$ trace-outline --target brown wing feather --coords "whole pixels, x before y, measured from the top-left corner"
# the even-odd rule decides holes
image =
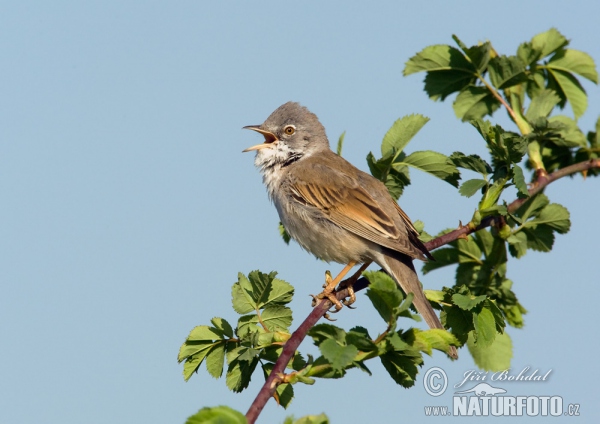
[[[393,218],[386,214],[384,210],[378,206],[376,201],[360,186],[347,188],[343,192],[331,190],[326,186],[313,181],[309,182],[296,182],[290,186],[295,199],[303,203],[313,206],[321,210],[331,221],[353,233],[387,248],[406,254],[412,257],[422,257],[424,246],[412,233],[418,234],[404,213],[401,213],[402,220],[408,223],[405,233],[395,225]],[[415,237],[418,243],[414,246]]]

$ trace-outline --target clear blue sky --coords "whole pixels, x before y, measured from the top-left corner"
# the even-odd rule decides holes
[[[257,141],[256,134],[240,130],[242,126],[261,123],[280,103],[298,100],[320,116],[332,141],[347,130],[344,157],[365,170],[368,151],[378,152],[381,139],[396,118],[415,112],[432,118],[407,149],[487,154],[473,128],[456,120],[450,103],[434,103],[422,92],[422,75],[401,77],[406,59],[430,44],[451,44],[453,32],[469,45],[490,39],[499,52],[513,54],[519,43],[554,26],[573,41],[570,47],[585,51],[600,62],[598,32],[599,2],[590,0],[567,4],[558,1],[450,2],[237,2],[116,2],[1,2],[0,7],[0,283],[0,423],[180,423],[201,407],[225,404],[245,412],[262,383],[259,375],[244,394],[233,394],[203,370],[185,384],[175,357],[190,329],[219,315],[235,322],[229,292],[238,272],[276,270],[296,287],[295,326],[310,311],[309,293],[319,292],[325,269],[341,269],[315,260],[296,246],[285,247],[277,232],[277,217],[253,165],[253,155],[240,152]],[[582,404],[580,422],[598,422],[598,342],[597,202],[600,180],[577,177],[555,183],[546,191],[552,200],[569,207],[573,224],[570,234],[559,236],[551,254],[531,253],[509,263],[509,274],[520,300],[529,311],[524,330],[508,329],[514,344],[514,370],[528,366],[553,371],[548,383],[511,385],[512,393],[562,395],[565,402]],[[451,394],[435,399],[424,393],[421,380],[409,391],[394,384],[380,365],[372,364],[373,378],[354,370],[347,379],[296,387],[296,398],[287,412],[269,402],[261,422],[282,423],[284,416],[326,412],[333,422],[424,422],[425,405],[450,405]],[[404,209],[433,233],[469,220],[477,200],[460,197],[451,186],[432,177],[413,173],[414,181],[400,201]],[[384,330],[376,313],[361,293],[355,310],[338,313],[338,324],[347,328],[361,324],[374,333]],[[465,350],[459,361],[452,364],[439,352],[427,359],[423,371],[432,366],[443,367],[454,382],[474,364]],[[600,114],[600,89],[584,81],[590,98],[588,111],[579,122],[587,132]],[[452,284],[453,270],[433,272],[422,279],[428,289]],[[510,124],[501,111],[496,117],[509,128]],[[316,352],[308,341],[301,350]]]

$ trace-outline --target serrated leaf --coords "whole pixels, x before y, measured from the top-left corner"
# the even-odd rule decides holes
[[[234,361],[230,363],[226,375],[226,384],[229,389],[235,392],[240,392],[247,388],[251,378],[251,376],[258,363],[258,359],[256,357],[252,362],[242,361]]]
[[[430,119],[420,114],[411,114],[403,117],[395,121],[390,129],[388,130],[383,139],[381,147],[382,157],[391,156],[396,157],[406,146],[409,142],[416,134]]]
[[[292,322],[292,313],[291,309],[285,306],[279,305],[269,305],[262,311],[261,318],[262,322],[266,328],[270,331],[287,330]]]
[[[346,339],[346,332],[342,329],[336,326],[329,324],[317,324],[310,329],[307,334],[312,337],[316,345],[318,345],[327,339],[332,338],[340,343],[344,343]]]
[[[476,193],[483,187],[487,185],[487,181],[480,179],[472,179],[463,182],[459,188],[459,192],[462,196],[469,197],[473,196]]]
[[[521,230],[526,234],[527,238],[527,244],[528,248],[538,251],[544,252],[548,252],[552,250],[553,243],[555,238],[552,229],[549,227],[541,225],[533,228],[528,228]]]
[[[458,49],[447,45],[433,45],[427,47],[408,60],[403,71],[403,75],[406,76],[416,72],[427,71],[456,70],[468,73],[474,73],[475,70],[473,66]]]
[[[539,118],[544,118],[548,117],[556,105],[560,102],[560,98],[554,90],[549,89],[545,89],[533,97],[526,113],[525,117],[531,122]]]
[[[468,156],[460,152],[455,152],[448,158],[458,167],[459,167],[477,172],[483,175],[491,174],[493,171],[490,165],[484,160],[480,156],[473,154]]]
[[[527,188],[527,183],[526,183],[522,168],[518,165],[514,165],[513,170],[513,176],[512,180],[515,185],[517,189],[518,193],[517,193],[519,198],[525,198],[529,197],[529,192]]]
[[[348,345],[344,346],[332,339],[327,339],[320,344],[319,348],[321,352],[331,365],[334,370],[342,370],[351,365],[359,350],[353,345]]]
[[[552,138],[551,141],[558,146],[571,147],[587,147],[587,141],[585,136],[578,126],[576,121],[564,115],[557,115],[549,118],[548,122],[552,125],[558,126],[557,132],[562,137],[558,138]]]
[[[547,225],[559,233],[564,234],[568,232],[571,224],[570,219],[570,214],[566,208],[559,204],[549,204],[540,211],[536,218],[528,221],[524,225],[525,228],[534,227],[541,225]]]
[[[575,117],[576,119],[583,115],[583,114],[587,108],[588,101],[585,91],[577,79],[567,72],[558,69],[548,68],[550,74],[556,83],[556,87],[559,95],[560,95],[570,103]]]
[[[277,403],[285,409],[290,405],[294,397],[294,392],[292,384],[286,383],[277,386],[276,393]]]
[[[461,91],[456,98],[453,104],[453,108],[456,116],[463,121],[478,119],[491,114],[500,107],[500,104],[487,88],[475,86],[471,85]]]
[[[528,199],[517,211],[516,213],[524,222],[531,217],[536,215],[545,207],[549,204],[549,199],[542,192]]]
[[[190,333],[187,339],[189,341],[209,341],[211,342],[215,340],[223,339],[223,332],[215,328],[204,325],[200,325],[193,328]]]
[[[371,282],[367,291],[367,296],[371,301],[377,311],[385,322],[389,323],[396,319],[395,310],[403,300],[402,292],[398,289],[396,282],[388,275],[384,273],[376,271],[377,272],[365,272],[364,276]]]
[[[463,344],[466,343],[468,333],[473,330],[473,313],[469,311],[465,311],[455,306],[451,306],[453,307],[445,308],[441,316],[446,327],[451,329],[452,334]]]
[[[235,311],[240,314],[246,314],[255,310],[257,305],[252,296],[252,287],[249,281],[244,274],[238,272],[238,282],[233,284],[232,291],[232,304]]]
[[[589,55],[587,53],[571,49],[563,49],[558,51],[550,60],[547,64],[548,67],[561,70],[570,73],[575,73],[597,84],[598,82],[598,73],[593,58]]]
[[[484,295],[479,296],[469,295],[463,295],[458,293],[452,294],[452,300],[455,305],[462,309],[466,311],[470,311],[482,302],[488,298]]]
[[[475,75],[467,72],[452,70],[441,70],[443,71],[427,72],[424,82],[424,89],[430,99],[435,101],[439,100],[443,100],[448,96],[465,88],[474,83],[475,79]]]
[[[414,385],[418,370],[417,365],[421,365],[422,361],[421,357],[410,357],[394,352],[390,352],[380,356],[381,361],[388,373],[396,383],[406,388],[411,387]]]
[[[526,81],[527,77],[525,73],[526,69],[525,63],[517,56],[498,56],[491,59],[488,66],[491,83],[498,89],[505,89]]]
[[[447,331],[442,329],[432,329],[424,331],[415,331],[416,340],[416,344],[420,350],[430,355],[432,354],[432,349],[434,349],[447,353],[452,345],[458,344],[458,340],[453,335]]]
[[[206,357],[206,364],[207,370],[212,377],[216,378],[220,378],[222,374],[223,370],[224,363],[225,357],[225,346],[222,342],[214,346],[208,353]]]
[[[460,173],[454,164],[450,161],[448,157],[440,153],[432,151],[418,151],[412,153],[404,158],[401,162],[394,162],[393,166],[394,168],[399,165],[407,165],[428,173],[441,179],[456,187],[458,186],[458,181],[460,178]]]
[[[288,303],[292,301],[293,296],[294,292],[294,287],[286,281],[280,279],[274,278],[271,282],[271,286],[265,305],[283,305]]]
[[[237,329],[237,333],[240,338],[245,338],[248,334],[257,332],[260,329],[258,315],[256,314],[250,314],[242,316],[238,320]]]
[[[195,414],[191,416],[186,420],[185,424],[247,424],[247,419],[242,413],[226,406],[218,406],[216,407],[206,407],[201,409]]]
[[[475,332],[476,344],[482,346],[490,346],[496,337],[496,322],[493,313],[487,308],[482,308],[480,312],[473,314],[473,321]]]
[[[233,330],[230,324],[224,319],[219,317],[215,317],[211,319],[211,323],[213,324],[216,329],[217,329],[224,334],[223,335],[229,338],[233,337]]]
[[[425,262],[422,268],[423,275],[431,271],[442,267],[458,263],[458,258],[459,254],[457,249],[452,247],[437,249],[431,252],[435,260],[436,261],[431,261]]]
[[[457,35],[452,35],[452,37],[471,62],[478,72],[482,73],[486,70],[488,63],[490,59],[491,45],[489,42],[485,42],[479,45],[468,47],[458,39]]]
[[[467,346],[477,366],[481,369],[488,371],[502,371],[510,368],[510,362],[513,356],[512,345],[512,341],[507,333],[497,334],[492,344],[488,346],[483,346],[479,343],[475,343],[473,336],[469,335]]]
[[[206,356],[210,349],[210,345],[204,349],[204,350],[193,355],[187,358],[184,364],[183,369],[183,376],[185,381],[188,381],[191,377],[198,369],[204,360]]]
[[[518,258],[522,257],[526,253],[527,247],[527,235],[523,232],[520,231],[508,237],[507,241],[509,244],[509,251],[513,257]]]
[[[531,43],[532,47],[540,52],[540,57],[545,57],[549,55],[559,49],[565,46],[569,43],[567,39],[557,30],[555,28],[551,28],[551,29],[545,32],[538,34],[532,38]]]
[[[360,327],[356,327],[348,332],[346,335],[346,345],[353,345],[359,350],[364,352],[373,351],[377,350],[377,346],[373,342],[365,328]]]

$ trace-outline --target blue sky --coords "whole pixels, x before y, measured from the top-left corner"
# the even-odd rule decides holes
[[[256,2],[3,2],[0,6],[0,193],[3,201],[0,210],[0,340],[0,423],[104,423],[109,422],[180,423],[201,407],[225,404],[245,412],[262,383],[259,375],[244,394],[233,394],[203,370],[185,384],[175,357],[190,329],[218,315],[235,322],[229,292],[238,272],[278,270],[279,276],[295,285],[295,326],[310,310],[309,294],[320,291],[325,269],[340,270],[341,266],[317,261],[295,245],[285,246],[277,232],[277,217],[253,165],[253,155],[240,152],[258,141],[255,134],[241,130],[241,126],[261,123],[280,103],[297,100],[318,114],[333,142],[346,130],[344,157],[366,171],[366,153],[379,151],[381,139],[396,118],[418,112],[432,119],[406,149],[487,154],[474,129],[456,120],[450,102],[433,103],[422,90],[422,75],[401,77],[405,61],[428,44],[450,44],[455,33],[467,44],[490,40],[499,52],[512,55],[519,43],[554,26],[572,40],[571,47],[589,53],[598,63],[600,51],[596,29],[600,3],[588,0],[568,6],[558,1],[471,2]],[[518,297],[529,311],[524,330],[508,329],[514,344],[513,369],[553,369],[549,382],[507,385],[513,393],[561,395],[566,403],[581,403],[582,422],[598,421],[596,382],[600,374],[594,352],[598,351],[595,241],[598,237],[596,200],[600,181],[578,177],[553,183],[546,192],[552,201],[568,206],[573,224],[570,234],[559,236],[550,255],[530,252],[521,260],[511,260],[508,271]],[[394,384],[380,365],[372,364],[373,378],[357,370],[341,381],[319,381],[313,386],[296,386],[296,398],[287,412],[269,402],[261,422],[282,422],[285,416],[326,412],[333,422],[397,421],[424,418],[423,406],[451,404],[451,394],[435,399],[425,393],[421,379],[408,391]],[[413,182],[400,201],[403,208],[433,233],[469,220],[477,200],[460,197],[449,184],[413,172]],[[336,317],[340,326],[364,325],[373,333],[384,330],[375,311],[361,293],[355,311],[345,310]],[[426,360],[423,372],[432,366],[442,367],[454,383],[475,366],[466,352],[453,364],[438,352]],[[600,112],[599,87],[584,81],[589,97],[588,111],[579,121],[585,131],[592,129]],[[422,279],[428,289],[453,284],[453,269],[433,272]],[[512,128],[503,111],[494,118]],[[300,350],[316,352],[308,341]]]

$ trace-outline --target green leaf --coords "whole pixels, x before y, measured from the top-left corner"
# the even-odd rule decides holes
[[[234,360],[235,361],[230,362],[226,376],[226,384],[229,389],[235,392],[240,392],[247,388],[254,370],[258,363],[258,358],[254,358],[251,362]]]
[[[216,407],[206,407],[201,409],[195,414],[191,416],[186,420],[185,424],[247,424],[247,419],[242,413],[226,406],[218,406]]]
[[[291,309],[285,306],[279,305],[268,305],[264,310],[261,315],[262,322],[266,328],[270,331],[274,331],[287,330],[292,322],[292,313]]]
[[[392,166],[403,165],[407,165],[421,170],[437,177],[456,187],[457,187],[460,174],[455,165],[450,161],[448,157],[440,153],[432,151],[418,151],[412,153],[404,158],[401,163],[395,162]]]
[[[474,308],[482,302],[488,298],[484,295],[479,296],[469,295],[463,295],[458,293],[452,294],[452,299],[453,303],[465,311],[469,311]]]
[[[597,84],[598,84],[598,73],[593,58],[586,53],[577,50],[569,49],[564,49],[558,51],[550,60],[547,64],[548,67],[555,69],[564,71],[568,73],[575,73]]]
[[[389,374],[396,383],[406,388],[411,387],[414,385],[418,370],[417,365],[422,364],[422,359],[419,357],[410,357],[394,352],[389,352],[380,356],[381,362]]]
[[[481,369],[488,371],[502,371],[510,368],[510,362],[513,355],[512,348],[512,341],[507,333],[497,334],[492,344],[488,346],[483,346],[479,343],[475,343],[473,336],[469,335],[467,346],[477,366]]]
[[[436,261],[429,261],[425,262],[422,268],[423,275],[431,271],[445,266],[452,265],[458,263],[458,249],[451,247],[437,249],[431,252],[435,260]]]
[[[329,424],[330,422],[328,418],[325,414],[321,414],[319,415],[311,415],[303,417],[292,423],[292,421],[288,422],[287,420],[283,423],[286,424]]]
[[[225,319],[217,317],[211,318],[211,322],[214,326],[218,330],[223,333],[223,335],[229,338],[233,337],[233,330],[231,326]]]
[[[257,305],[252,295],[253,288],[246,276],[242,273],[238,273],[238,282],[233,284],[232,291],[232,299],[233,309],[240,314],[246,314],[257,309]]]
[[[376,271],[366,272],[363,275],[371,282],[367,291],[367,296],[370,300],[384,321],[388,323],[394,321],[396,317],[395,312],[398,307],[403,300],[403,296],[396,283],[390,276],[382,272]]]
[[[340,156],[342,156],[342,152],[343,144],[346,133],[346,131],[344,131],[340,136],[338,140],[336,151],[336,153]]]
[[[427,47],[408,60],[403,71],[403,75],[406,76],[416,72],[427,71],[456,70],[469,74],[473,74],[475,70],[473,66],[458,49],[447,45],[433,45]]]
[[[512,256],[516,258],[519,258],[526,254],[527,246],[527,234],[520,231],[508,237],[507,241],[509,244],[509,250]]]
[[[480,156],[473,154],[468,156],[460,152],[455,152],[448,158],[458,167],[459,167],[477,172],[483,175],[487,175],[493,172],[491,166],[484,160]]]
[[[587,96],[584,89],[576,78],[571,74],[567,72],[549,67],[548,70],[555,83],[555,88],[560,96],[568,101],[571,105],[574,115],[576,119],[582,115],[587,108]]]
[[[462,196],[468,197],[472,196],[483,187],[487,185],[487,181],[480,179],[473,179],[465,181],[460,185],[459,192]]]
[[[540,52],[540,57],[545,57],[549,55],[559,49],[567,45],[569,42],[559,31],[554,28],[552,28],[545,32],[538,34],[532,38],[531,43],[532,48]]]
[[[430,119],[420,114],[411,114],[403,117],[395,121],[391,128],[388,130],[383,139],[381,147],[382,157],[391,156],[396,157],[406,146],[409,142],[416,134]]]
[[[279,222],[279,226],[278,227],[280,235],[285,243],[288,244],[290,243],[291,239],[291,237],[281,222]]]
[[[543,118],[548,117],[556,105],[560,102],[560,98],[554,90],[548,89],[544,89],[532,99],[525,116],[528,121],[532,122],[539,118]]]
[[[456,116],[463,121],[478,119],[491,114],[500,107],[500,103],[491,93],[487,88],[471,85],[460,92],[456,98],[453,104],[454,111]]]
[[[271,279],[271,286],[267,298],[265,305],[283,305],[291,302],[293,297],[294,291],[294,287],[290,284],[283,280],[275,278]]]
[[[288,383],[284,383],[286,384],[281,384],[277,386],[276,393],[279,406],[280,404],[286,410],[293,400],[294,394],[293,386]]]
[[[238,319],[237,329],[237,333],[240,338],[243,338],[247,336],[251,333],[254,333],[260,330],[259,323],[258,314],[250,314],[242,316]]]
[[[222,374],[223,370],[224,363],[225,357],[225,344],[221,343],[214,346],[209,352],[206,358],[206,364],[207,370],[212,377],[216,378],[220,378]]]
[[[428,94],[429,98],[435,101],[439,100],[443,100],[450,95],[463,89],[474,83],[475,77],[473,74],[461,71],[449,70],[441,70],[443,71],[427,72],[424,82],[424,91]]]
[[[551,141],[558,146],[571,147],[587,147],[587,141],[585,136],[578,126],[576,121],[564,115],[558,115],[550,118],[548,122],[554,126],[558,127],[557,131],[560,137],[561,138],[551,138]]]
[[[432,354],[432,348],[446,353],[449,351],[451,345],[455,345],[459,344],[455,336],[443,329],[432,329],[424,331],[413,329],[416,339],[416,344],[420,350],[430,355]]]
[[[324,341],[331,338],[335,340],[340,343],[345,343],[346,337],[346,332],[342,329],[336,326],[329,324],[317,324],[310,329],[307,334],[313,338],[313,340],[317,346]]]
[[[512,180],[516,187],[518,191],[517,193],[519,198],[525,198],[529,197],[529,192],[527,188],[527,183],[526,183],[522,168],[518,165],[513,165],[513,176]]]
[[[358,349],[353,345],[342,345],[332,339],[327,339],[320,344],[319,348],[324,357],[331,365],[334,370],[343,370],[352,364],[355,358],[358,353]]]
[[[540,211],[536,218],[526,222],[524,225],[525,228],[534,227],[541,225],[547,225],[556,231],[561,234],[567,233],[570,229],[571,224],[570,219],[570,214],[566,208],[559,204],[549,204]]]
[[[490,60],[488,68],[491,82],[497,89],[505,89],[526,81],[527,77],[525,73],[526,69],[525,63],[518,56],[497,56]]]
[[[447,45],[436,45],[427,47],[407,61],[403,73],[406,76],[417,72],[426,71],[425,84],[425,90],[433,100],[443,99],[453,93],[461,90],[474,82],[476,75],[476,71],[472,63],[457,49]]]
[[[521,230],[527,235],[527,244],[528,248],[538,251],[545,252],[551,251],[555,238],[551,228],[542,225],[537,227],[525,229]]]
[[[473,314],[473,322],[475,330],[475,336],[476,344],[480,346],[490,346],[496,337],[496,322],[493,313],[487,308],[482,308],[480,312]]]
[[[207,345],[209,346],[204,346],[204,349],[191,356],[187,358],[184,364],[183,375],[185,381],[188,381],[191,377],[198,369],[204,360],[212,345]],[[181,358],[181,352],[180,355]]]
[[[483,73],[486,69],[488,65],[490,58],[491,48],[491,44],[487,42],[468,48],[465,44],[460,41],[456,35],[452,35],[452,37],[462,50],[479,73]]]
[[[187,339],[189,341],[211,341],[223,339],[223,332],[217,329],[204,325],[200,325],[202,326],[197,326],[193,328],[189,335]]]
[[[506,182],[503,178],[496,181],[489,187],[479,205],[479,210],[484,210],[496,205],[497,202],[501,194],[505,187]]]

